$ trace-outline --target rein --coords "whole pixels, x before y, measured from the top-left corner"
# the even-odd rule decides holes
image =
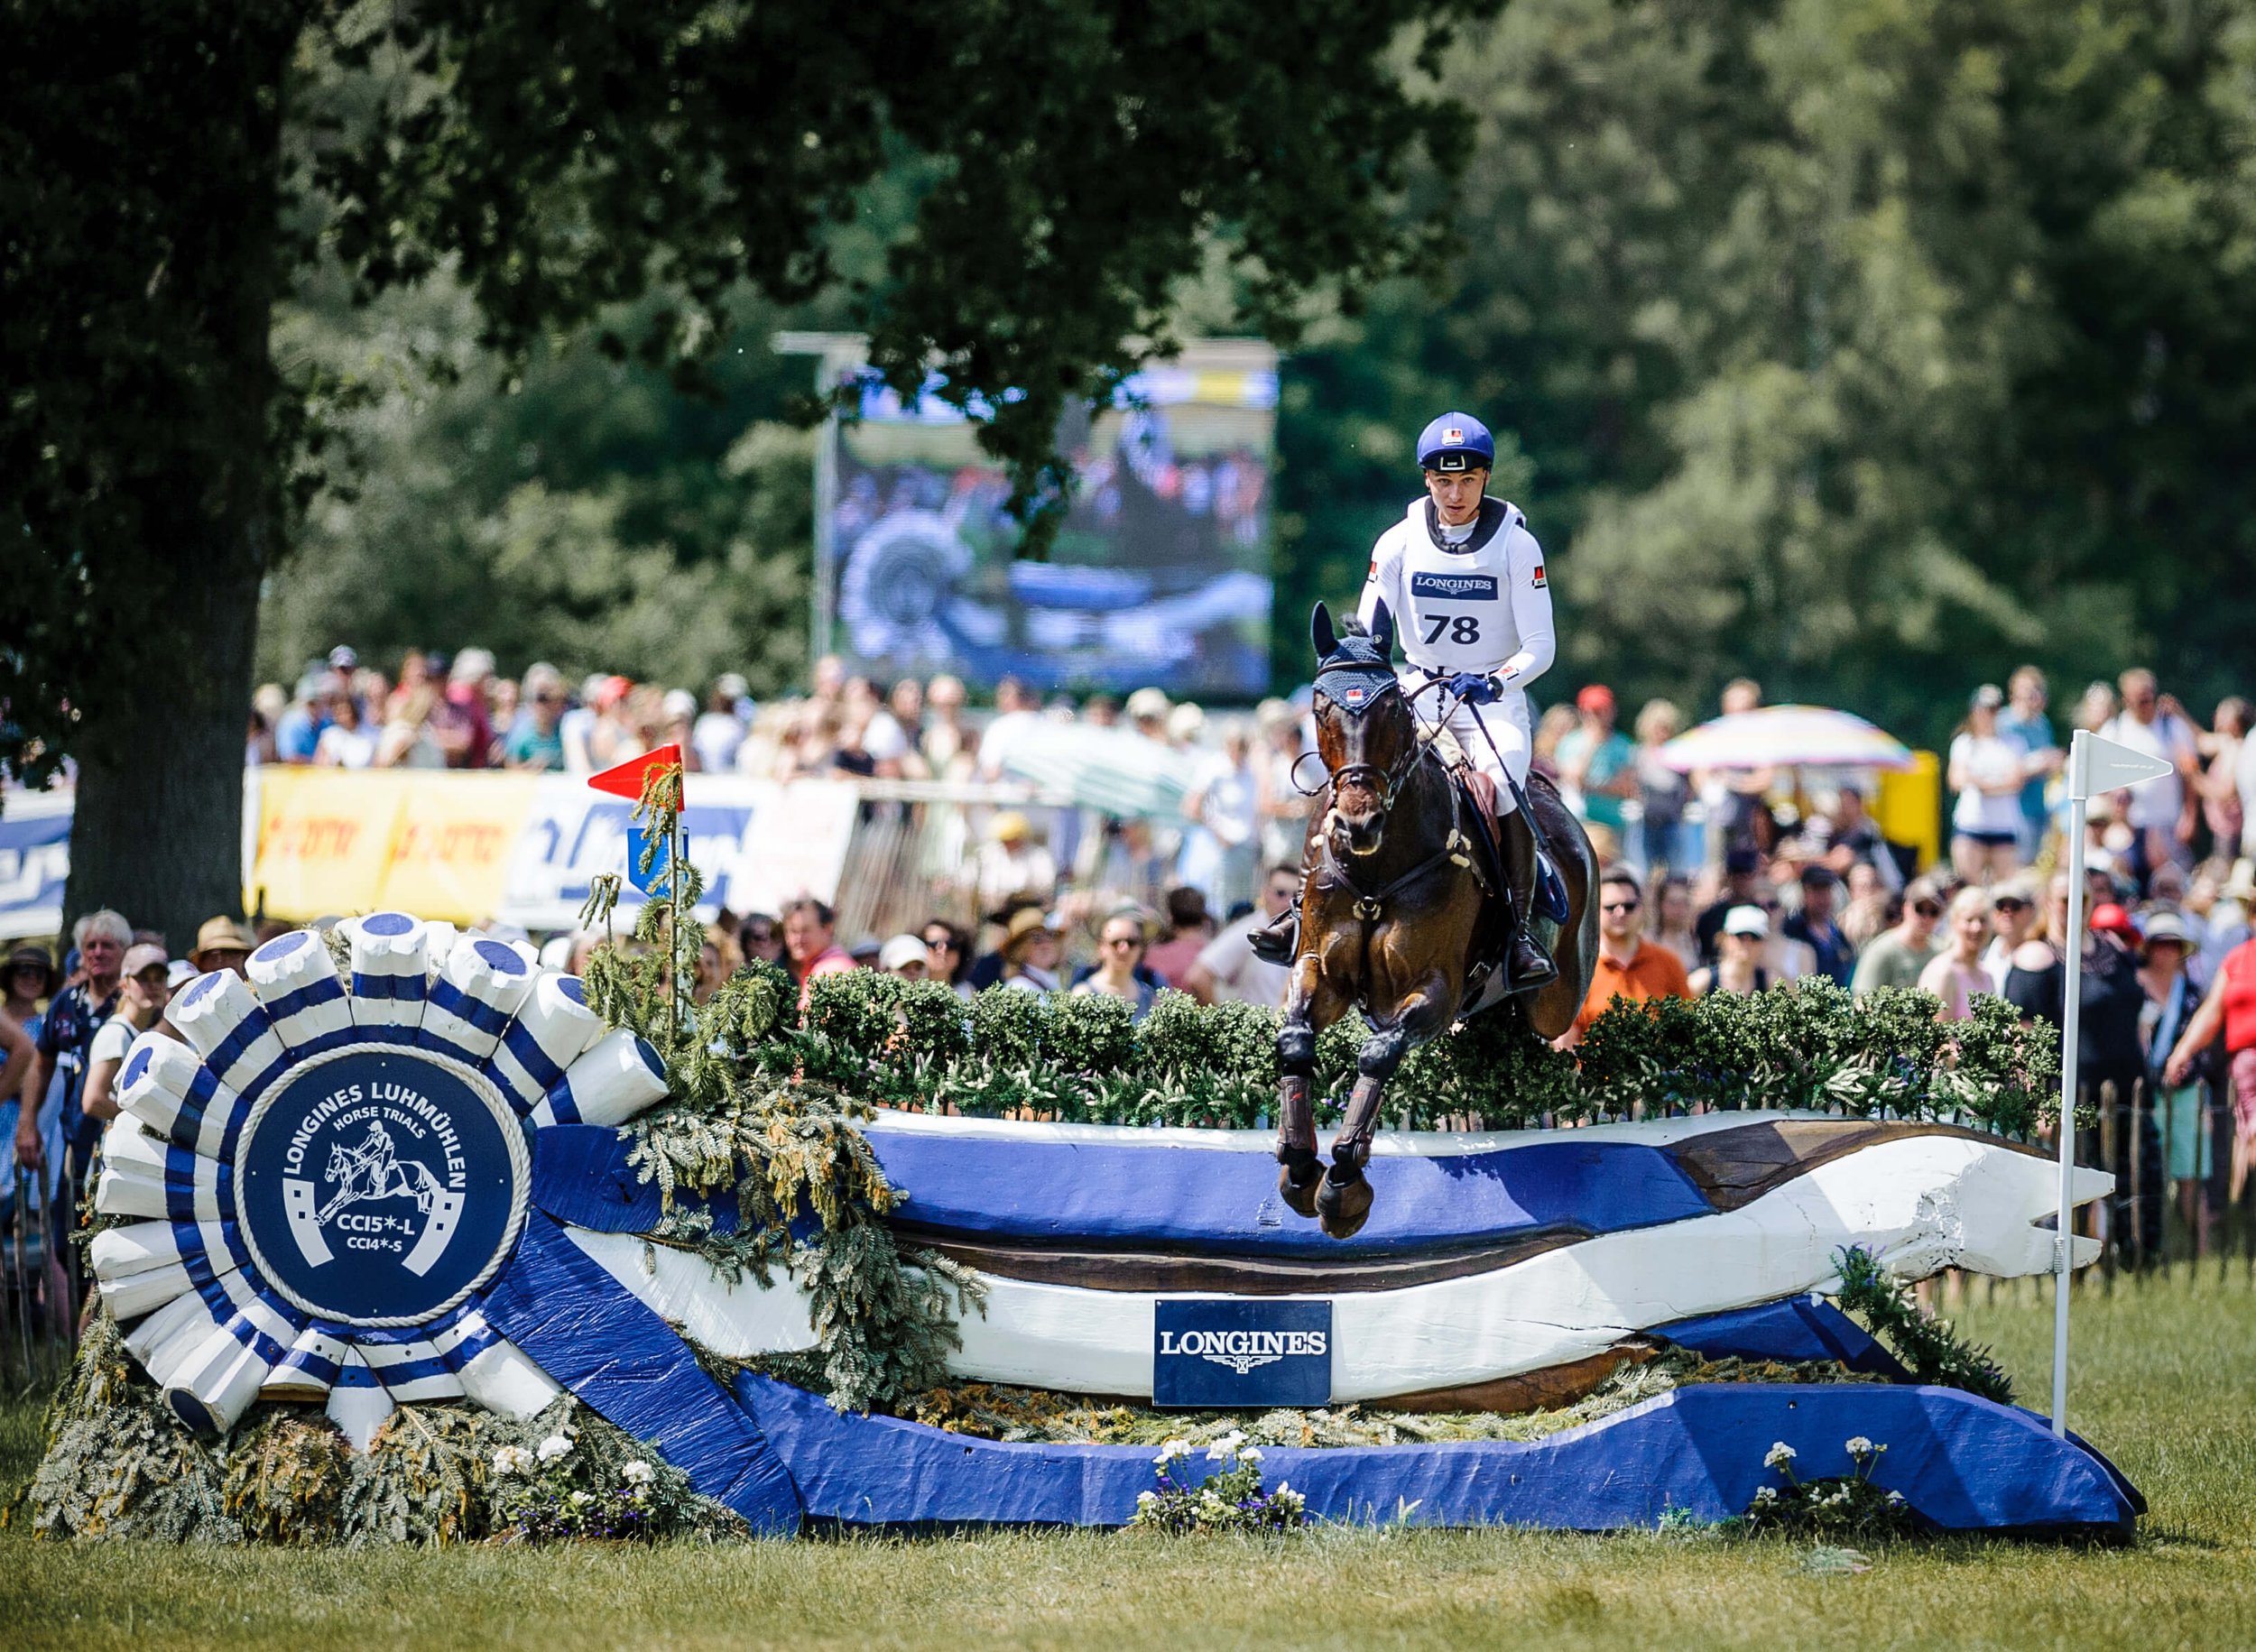
[[[1438,847],[1378,890],[1367,890],[1336,852],[1329,829],[1320,836],[1325,874],[1355,894],[1355,915],[1365,924],[1377,921],[1390,901],[1447,861],[1472,872],[1484,895],[1493,894],[1471,854],[1472,844],[1464,833],[1460,789],[1443,768],[1442,777],[1450,808],[1449,828]],[[1348,763],[1328,772],[1327,783],[1335,792],[1342,780],[1365,775],[1378,794],[1382,813],[1392,810],[1400,789],[1428,753],[1448,715],[1446,709],[1430,732],[1413,719],[1413,739],[1398,761],[1384,768],[1367,762]],[[1403,696],[1411,704],[1426,691],[1444,687],[1440,679],[1431,679]]]

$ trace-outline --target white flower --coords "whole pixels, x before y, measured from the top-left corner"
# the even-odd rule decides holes
[[[1253,1446],[1244,1446],[1237,1453],[1239,1462],[1258,1463],[1262,1459],[1262,1454],[1260,1448]]]
[[[1775,1502],[1779,1497],[1779,1490],[1775,1487],[1765,1486],[1758,1489],[1754,1495],[1754,1501],[1761,1506]]]
[[[625,1462],[621,1468],[621,1477],[628,1484],[645,1485],[653,1482],[655,1472],[647,1462],[637,1459]]]
[[[496,1450],[492,1460],[492,1471],[495,1475],[505,1476],[524,1472],[532,1467],[534,1460],[531,1453],[519,1446],[506,1445]]]
[[[1900,1491],[1891,1490],[1886,1493],[1885,1501],[1890,1507],[1902,1507],[1908,1500]]]
[[[1139,1493],[1137,1500],[1139,1506],[1145,1506],[1158,1502],[1158,1495],[1155,1491],[1148,1490]]]
[[[1867,1436],[1859,1435],[1852,1437],[1845,1442],[1845,1450],[1852,1458],[1859,1459],[1875,1454],[1874,1444]]]
[[[1795,1460],[1798,1454],[1791,1446],[1781,1440],[1774,1443],[1763,1458],[1763,1465],[1767,1468],[1779,1468]]]
[[[1227,1434],[1210,1444],[1207,1449],[1206,1455],[1209,1460],[1217,1461],[1232,1456],[1244,1442],[1246,1437],[1241,1430],[1233,1429]]]
[[[573,1448],[573,1443],[562,1434],[550,1435],[540,1443],[537,1453],[539,1461],[543,1463],[550,1463],[569,1454]]]
[[[584,1505],[592,1500],[592,1494],[583,1490],[576,1490],[570,1493],[569,1500],[576,1507]]]
[[[1179,1438],[1171,1438],[1164,1443],[1160,1452],[1152,1460],[1154,1463],[1162,1467],[1177,1458],[1186,1457],[1189,1454],[1190,1447],[1188,1442]]]

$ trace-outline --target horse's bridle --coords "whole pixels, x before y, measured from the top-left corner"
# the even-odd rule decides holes
[[[1327,772],[1335,798],[1341,785],[1359,781],[1370,785],[1377,794],[1380,813],[1390,811],[1400,788],[1431,744],[1431,736],[1419,727],[1414,716],[1412,739],[1394,763],[1383,767],[1368,761],[1346,763]],[[1336,708],[1358,718],[1377,706],[1388,693],[1402,694],[1400,682],[1390,674],[1389,680],[1360,706],[1347,706],[1322,688],[1320,671],[1316,689]],[[1415,697],[1438,685],[1430,679],[1402,697],[1414,705]]]

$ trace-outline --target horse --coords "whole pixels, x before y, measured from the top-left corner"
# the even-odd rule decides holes
[[[381,1123],[372,1122],[367,1136],[357,1148],[347,1149],[341,1142],[332,1144],[326,1178],[338,1184],[337,1191],[315,1218],[323,1222],[346,1206],[366,1200],[407,1196],[415,1198],[420,1212],[428,1213],[439,1186],[427,1167],[414,1159],[402,1164],[397,1158],[394,1145]]]
[[[1463,1014],[1501,1002],[1536,1035],[1554,1038],[1569,1029],[1587,992],[1597,955],[1595,853],[1586,833],[1548,778],[1531,773],[1523,790],[1534,827],[1565,890],[1566,917],[1555,924],[1527,909],[1538,945],[1548,943],[1558,974],[1547,985],[1518,995],[1496,980],[1512,899],[1497,855],[1484,853],[1479,802],[1421,728],[1415,697],[1447,691],[1438,681],[1407,689],[1391,664],[1394,622],[1381,604],[1368,632],[1336,636],[1327,606],[1317,604],[1310,631],[1318,662],[1313,692],[1318,752],[1327,772],[1304,839],[1299,929],[1278,1042],[1280,1064],[1279,1190],[1286,1204],[1335,1238],[1351,1237],[1366,1221],[1373,1195],[1364,1175],[1385,1084],[1410,1049],[1450,1029]],[[1327,1171],[1318,1155],[1312,1097],[1317,1036],[1354,1005],[1372,1027]],[[1481,998],[1468,1009],[1468,980]]]

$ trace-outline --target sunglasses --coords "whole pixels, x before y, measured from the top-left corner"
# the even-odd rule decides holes
[[[1621,913],[1632,912],[1640,909],[1642,901],[1637,900],[1605,902],[1601,907],[1602,911],[1611,913]]]
[[[929,951],[942,951],[954,952],[957,948],[953,939],[944,937],[926,937],[923,943]]]
[[[1136,947],[1142,945],[1140,937],[1124,936],[1106,937],[1105,945],[1111,947]]]
[[[1919,902],[1914,905],[1913,910],[1919,916],[1930,918],[1936,918],[1941,917],[1945,909],[1940,904],[1927,902]]]
[[[2025,900],[2009,897],[1996,900],[1992,904],[1994,911],[2010,911],[2026,909],[2032,904]]]

